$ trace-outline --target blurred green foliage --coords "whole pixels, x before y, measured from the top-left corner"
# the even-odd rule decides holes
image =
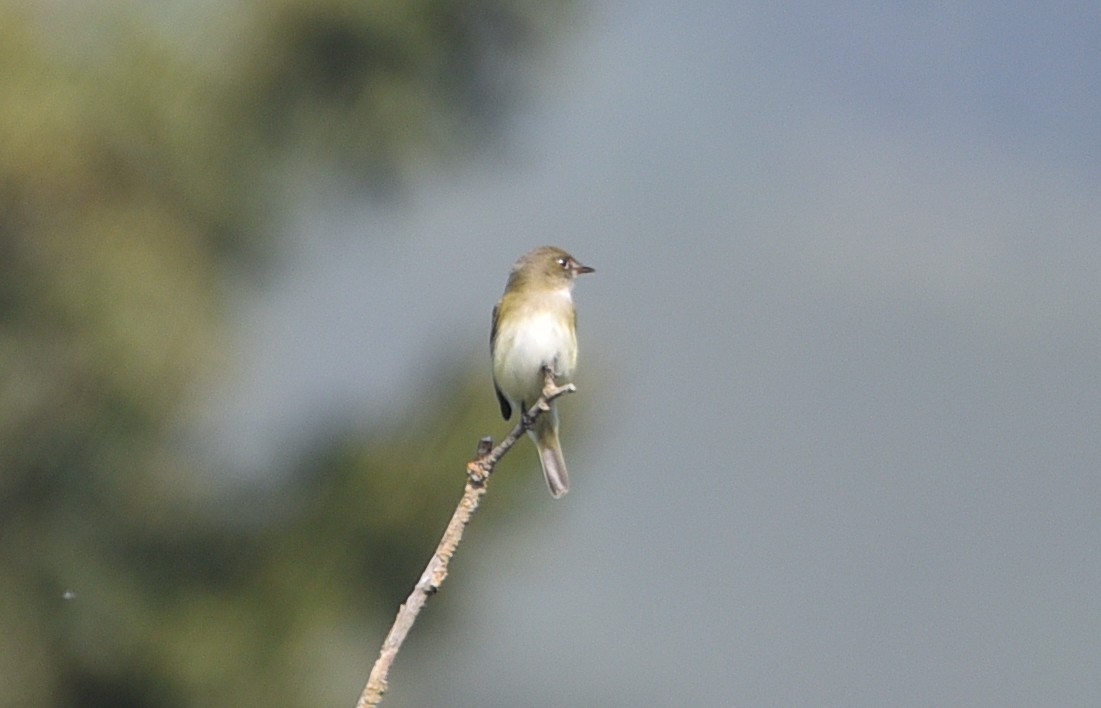
[[[225,358],[224,312],[230,279],[243,277],[275,247],[264,235],[280,189],[302,171],[332,170],[381,190],[408,177],[423,160],[457,155],[490,133],[522,76],[516,64],[561,24],[561,4],[496,0],[276,0],[238,3],[0,3],[0,636],[0,706],[305,706],[352,702],[360,686],[331,685],[335,664],[348,661],[364,678],[374,650],[354,628],[384,626],[420,571],[460,492],[462,465],[493,411],[485,382],[433,382],[456,392],[454,401],[383,431],[351,429],[321,437],[282,488],[213,495],[197,483],[191,461],[173,444],[189,386]]]

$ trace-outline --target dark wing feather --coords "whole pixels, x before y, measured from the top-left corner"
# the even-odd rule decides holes
[[[491,356],[494,355],[496,339],[498,328],[498,318],[500,306],[499,303],[494,306],[492,313],[492,320],[490,338]]]
[[[511,417],[512,409],[511,405],[494,380],[494,385],[495,391],[503,418],[508,421]],[[499,304],[493,307],[491,332],[490,336],[491,358],[494,353],[498,326]]]

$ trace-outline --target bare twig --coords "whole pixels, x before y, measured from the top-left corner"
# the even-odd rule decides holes
[[[520,423],[495,447],[491,449],[492,439],[484,438],[480,441],[476,458],[467,464],[468,480],[462,497],[432,557],[405,603],[401,605],[355,708],[375,707],[380,704],[388,688],[388,672],[427,598],[436,592],[447,576],[449,563],[460,542],[465,528],[475,512],[486,489],[486,484],[497,463],[531,427],[536,419],[549,409],[549,404],[559,397],[576,390],[572,384],[557,387],[552,371],[545,369],[545,385],[542,395],[528,411],[522,413]]]

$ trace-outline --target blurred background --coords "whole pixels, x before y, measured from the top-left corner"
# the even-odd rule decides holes
[[[387,706],[1094,705],[1101,703],[1101,370],[1101,9],[1094,3],[817,4],[440,1],[0,2],[0,706],[352,706],[396,610],[428,559],[457,499],[478,437],[504,435],[488,376],[488,316],[515,258],[536,245],[558,244],[598,271],[577,285],[582,354],[577,393],[562,402],[563,438],[574,490],[552,503],[526,443],[502,463],[444,586],[421,617],[392,672]]]

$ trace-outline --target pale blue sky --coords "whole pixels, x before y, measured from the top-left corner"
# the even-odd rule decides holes
[[[501,147],[468,167],[427,177],[401,205],[389,208],[313,194],[288,228],[289,257],[269,288],[242,299],[241,377],[211,404],[240,464],[266,468],[311,416],[335,407],[381,417],[448,347],[463,358],[483,350],[489,314],[513,259],[536,244],[560,244],[599,272],[577,286],[583,353],[578,383],[593,424],[587,437],[563,431],[574,489],[553,503],[533,469],[529,492],[550,507],[530,531],[468,547],[439,602],[458,610],[444,645],[416,644],[399,659],[389,706],[1093,705],[1101,702],[1101,480],[1101,10],[1095,3],[737,4],[717,2],[597,4],[546,58]]]

